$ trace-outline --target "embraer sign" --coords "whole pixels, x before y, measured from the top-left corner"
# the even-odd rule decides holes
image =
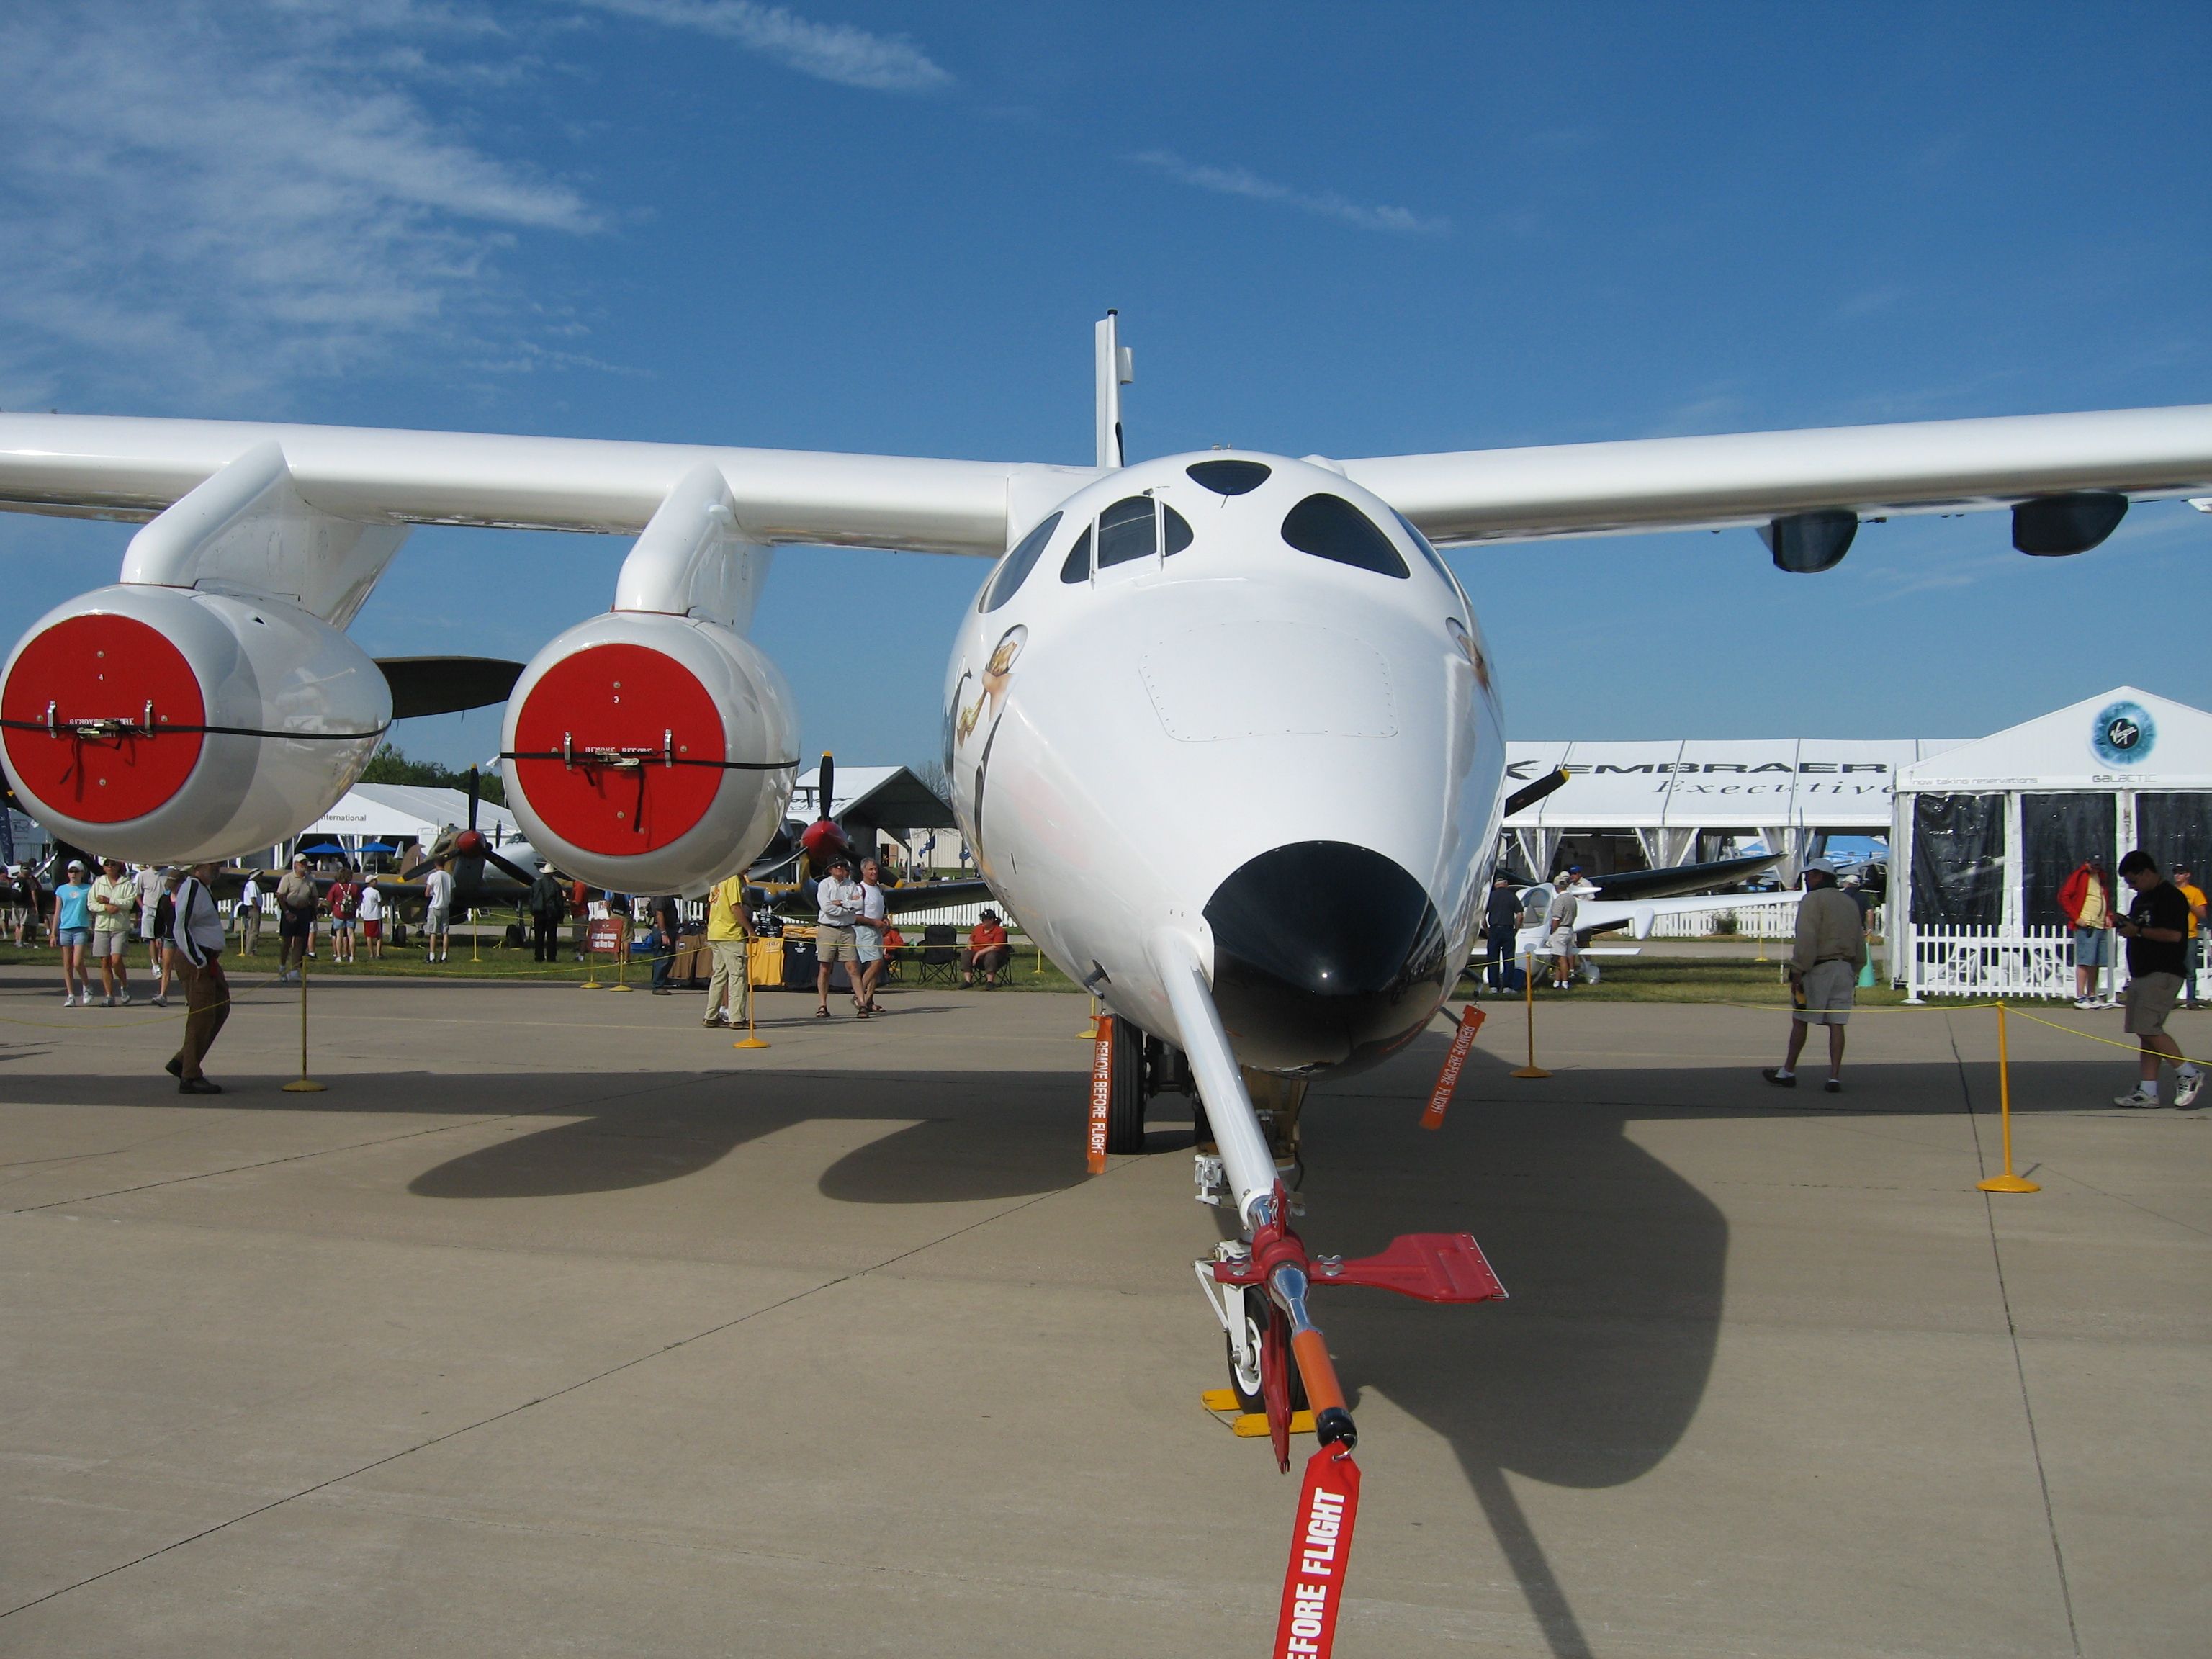
[[[1796,775],[1868,773],[1887,775],[1891,769],[1886,761],[1836,762],[1804,761],[1791,764],[1777,761],[1756,763],[1733,762],[1649,762],[1636,763],[1559,763],[1557,768],[1571,775],[1732,774],[1736,775],[1776,773]],[[1526,781],[1538,775],[1543,763],[1530,759],[1510,762],[1506,773],[1512,778]]]
[[[1849,830],[1887,828],[1896,777],[1905,767],[1959,745],[1945,740],[1805,739],[1510,743],[1506,769],[1509,779],[1527,783],[1563,769],[1569,779],[1564,786],[1509,821],[1516,827],[1602,830],[1674,829],[1757,834],[1790,824]]]

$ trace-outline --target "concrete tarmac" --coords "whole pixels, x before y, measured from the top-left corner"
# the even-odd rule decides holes
[[[0,978],[0,1654],[42,1655],[1241,1655],[1265,1650],[1291,1531],[1294,1483],[1200,1407],[1223,1378],[1221,1337],[1191,1279],[1218,1213],[1191,1202],[1187,1112],[1164,1102],[1147,1154],[1085,1176],[1083,1002],[1051,995],[900,990],[881,1020],[813,1022],[811,997],[764,994],[764,1052],[699,1028],[701,1000],[510,985],[360,981],[313,988],[315,1096],[280,1092],[297,1066],[297,1002],[248,988],[210,1068],[231,1093],[180,1098],[158,1071],[179,1030],[149,1009],[64,1011],[42,979]],[[1984,1012],[1868,1013],[1854,1024],[1847,1093],[1766,1087],[1785,1021],[1770,1011],[1613,1004],[1539,1009],[1546,1081],[1517,1081],[1518,1006],[1495,1013],[1441,1133],[1416,1127],[1445,1027],[1377,1073],[1317,1088],[1308,1109],[1307,1236],[1316,1249],[1364,1254],[1401,1231],[1472,1231],[1513,1293],[1505,1304],[1440,1309],[1365,1290],[1320,1291],[1318,1311],[1358,1413],[1364,1491],[1342,1655],[2197,1656],[2211,1627],[2212,1114],[2114,1110],[2130,1056],[2014,1019],[2016,1140],[2041,1194],[1990,1199],[1973,1184],[1997,1166],[1993,1018]],[[2176,1017],[2185,1047],[2212,1048],[2212,1016]],[[2116,1039],[2117,1014],[2049,1017]]]

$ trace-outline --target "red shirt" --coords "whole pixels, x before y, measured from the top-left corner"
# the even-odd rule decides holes
[[[1004,945],[1007,942],[1007,936],[1003,927],[995,922],[978,922],[970,933],[970,948],[983,948]]]

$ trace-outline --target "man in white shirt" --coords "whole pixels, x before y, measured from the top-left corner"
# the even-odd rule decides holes
[[[861,986],[861,970],[854,930],[865,909],[865,889],[851,878],[850,860],[841,854],[831,860],[828,875],[817,884],[817,1018],[829,1018],[828,995],[835,962],[845,961],[858,1016],[867,1017]]]
[[[362,940],[367,945],[371,960],[380,960],[382,955],[384,902],[373,878],[364,878],[359,897],[357,912]]]
[[[194,866],[177,889],[170,941],[180,957],[188,1010],[182,1044],[164,1068],[179,1079],[181,1094],[209,1095],[222,1093],[222,1087],[204,1077],[201,1063],[228,1018],[231,995],[220,959],[227,932],[211,888],[216,866],[210,861]]]
[[[241,942],[241,955],[249,958],[255,953],[263,919],[262,892],[255,875],[248,874],[240,891],[236,908]]]
[[[446,961],[455,880],[449,869],[443,863],[431,872],[425,881],[426,912],[424,928],[430,963]]]
[[[1576,925],[1580,904],[1575,892],[1580,883],[1580,866],[1571,866],[1555,878],[1555,892],[1547,903],[1545,922],[1547,947],[1552,955],[1554,989],[1566,989],[1571,987],[1576,969]]]
[[[858,992],[863,1014],[871,1016],[878,1012],[874,994],[885,963],[884,936],[888,923],[887,900],[882,884],[881,865],[876,859],[863,860],[860,874],[863,896],[861,913],[856,924],[855,942],[859,958],[864,970]]]

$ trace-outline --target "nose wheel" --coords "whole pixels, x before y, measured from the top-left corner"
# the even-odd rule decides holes
[[[1304,1382],[1292,1360],[1289,1344],[1290,1327],[1287,1316],[1273,1304],[1262,1287],[1246,1287],[1242,1297],[1243,1343],[1234,1332],[1225,1338],[1230,1381],[1243,1413],[1267,1413],[1269,1382],[1278,1380],[1285,1386],[1286,1411],[1294,1413],[1309,1408]]]

